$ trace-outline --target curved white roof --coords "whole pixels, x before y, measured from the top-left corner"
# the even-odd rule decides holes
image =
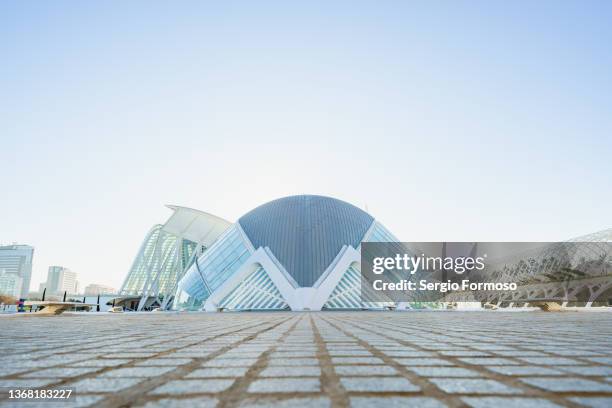
[[[209,247],[232,223],[222,218],[202,211],[186,207],[171,205],[166,206],[175,212],[173,213],[163,226],[163,230],[202,245]]]

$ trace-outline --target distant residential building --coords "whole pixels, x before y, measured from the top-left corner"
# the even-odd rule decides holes
[[[5,283],[0,283],[0,293],[10,287],[14,294],[11,296],[24,298],[28,296],[32,269],[32,262],[34,250],[33,246],[13,244],[14,245],[0,246],[0,271],[4,276],[0,279]]]
[[[46,284],[47,293],[52,294],[59,294],[67,291],[70,294],[74,294],[78,293],[78,287],[77,274],[69,269],[62,266],[49,266]]]
[[[90,284],[85,287],[84,291],[84,295],[87,296],[93,296],[109,294],[113,294],[118,293],[116,289],[111,287],[99,284]]]

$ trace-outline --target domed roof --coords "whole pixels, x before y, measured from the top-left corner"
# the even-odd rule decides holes
[[[310,195],[300,195],[278,199],[259,206],[237,220],[255,248],[269,247],[273,254],[301,287],[311,287],[329,266],[344,245],[358,246],[374,220],[369,214],[350,204],[334,198]]]

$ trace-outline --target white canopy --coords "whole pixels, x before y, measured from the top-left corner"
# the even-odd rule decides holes
[[[166,205],[174,212],[163,226],[163,230],[173,234],[205,246],[209,248],[212,244],[231,224],[230,222],[214,215],[190,208],[172,205]]]

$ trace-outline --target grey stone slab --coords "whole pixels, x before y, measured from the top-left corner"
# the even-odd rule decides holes
[[[132,361],[128,359],[93,359],[89,360],[82,361],[70,364],[71,367],[109,367],[121,365],[126,364]]]
[[[270,378],[268,379],[263,379],[257,380],[250,384],[247,392],[256,393],[285,393],[308,392],[320,392],[320,384],[319,379],[309,378],[286,378],[274,379]]]
[[[126,352],[112,353],[101,356],[101,357],[105,358],[116,359],[123,359],[128,358],[126,359],[139,358],[146,358],[154,356],[157,353],[141,352],[136,351],[132,351],[130,352]]]
[[[397,370],[391,366],[379,365],[367,365],[363,366],[336,366],[335,369],[336,373],[340,376],[391,376],[398,375]]]
[[[292,359],[277,359],[269,360],[268,366],[315,366],[319,365],[319,361],[315,358],[296,358]]]
[[[340,379],[340,381],[343,387],[350,392],[415,392],[420,391],[420,387],[411,383],[411,382],[404,378],[398,377],[382,377],[360,378],[350,378],[344,377]]]
[[[608,384],[587,379],[577,378],[559,378],[532,377],[528,378],[521,378],[520,380],[525,383],[548,391],[561,392],[612,392],[612,384]]]
[[[440,354],[445,356],[464,357],[486,357],[491,356],[491,353],[486,352],[482,351],[470,350],[444,350],[439,352]]]
[[[233,384],[234,380],[226,379],[190,379],[188,380],[174,380],[158,387],[151,391],[150,394],[157,395],[176,395],[202,393],[218,393],[227,389]]]
[[[231,359],[217,358],[219,359],[214,359],[207,362],[202,365],[205,367],[247,367],[251,366],[256,363],[257,359]]]
[[[471,407],[476,408],[489,408],[493,407],[514,408],[558,408],[562,406],[541,398],[516,398],[494,397],[463,397],[462,400]]]
[[[12,375],[23,372],[31,370],[30,368],[22,367],[0,367],[0,377]]]
[[[557,369],[574,374],[585,376],[612,376],[612,366],[556,366]]]
[[[277,352],[271,353],[270,356],[271,359],[298,358],[316,358],[316,351],[286,351],[282,352],[278,351]]]
[[[459,360],[465,363],[475,365],[489,366],[512,365],[520,365],[521,363],[506,358],[484,357],[469,357],[467,358],[459,358]]]
[[[332,357],[332,363],[340,365],[343,364],[384,364],[380,358],[374,357]]]
[[[128,378],[87,378],[65,385],[66,388],[73,388],[79,393],[113,393],[133,386],[145,380],[146,379]]]
[[[457,379],[433,378],[428,381],[433,383],[444,392],[451,394],[520,394],[523,392],[520,389],[506,385],[496,380],[484,379]]]
[[[596,363],[608,365],[612,365],[612,357],[585,357],[582,359],[587,360],[588,360]]]
[[[552,368],[548,367],[536,366],[488,366],[487,369],[496,373],[513,376],[558,376],[567,375],[567,374],[557,369]]]
[[[59,381],[56,379],[47,379],[31,378],[26,379],[8,379],[0,380],[0,388],[37,388],[49,385]]]
[[[608,408],[612,407],[612,397],[570,397],[568,399],[574,402],[585,406],[591,408]]]
[[[96,367],[80,367],[76,368],[72,367],[59,367],[55,368],[52,368],[40,370],[21,375],[25,378],[64,378],[81,376],[87,374],[100,370],[100,368]]]
[[[101,374],[100,377],[119,378],[129,377],[144,378],[148,378],[160,376],[176,369],[176,367],[127,367],[125,368],[119,368],[109,371],[107,371]]]
[[[531,364],[544,365],[583,365],[587,363],[579,361],[573,359],[560,357],[517,357],[521,360]]]
[[[196,397],[194,398],[183,398],[179,399],[163,398],[158,400],[152,401],[147,402],[142,408],[213,408],[217,406],[218,400],[213,398],[207,397]]]
[[[321,397],[309,397],[307,398],[272,399],[256,399],[258,400],[248,399],[240,403],[239,407],[244,408],[331,408],[331,402],[329,399]]]
[[[193,360],[190,358],[154,358],[152,359],[142,360],[135,363],[136,366],[173,366],[175,367],[191,363]]]
[[[407,369],[422,377],[481,377],[484,375],[476,371],[470,370],[465,368],[457,367],[408,367]]]
[[[287,377],[319,377],[321,374],[321,369],[317,366],[276,366],[272,367],[268,367],[262,371],[259,375],[262,377],[278,377],[282,378]]]
[[[408,366],[452,366],[453,364],[452,362],[447,360],[436,358],[395,358],[394,360],[401,365]]]
[[[380,350],[386,355],[392,357],[429,357],[434,356],[434,353],[422,351],[402,350]]]
[[[434,398],[416,397],[350,397],[350,408],[371,408],[375,407],[394,408],[418,407],[421,408],[444,408],[447,406]]]
[[[244,376],[249,369],[246,367],[228,367],[224,368],[208,368],[198,369],[193,371],[186,376],[186,378],[236,378]]]
[[[372,356],[371,352],[367,350],[343,350],[337,349],[339,350],[328,350],[328,353],[333,357],[339,357],[343,356],[350,357],[360,357],[358,356],[367,357]]]

